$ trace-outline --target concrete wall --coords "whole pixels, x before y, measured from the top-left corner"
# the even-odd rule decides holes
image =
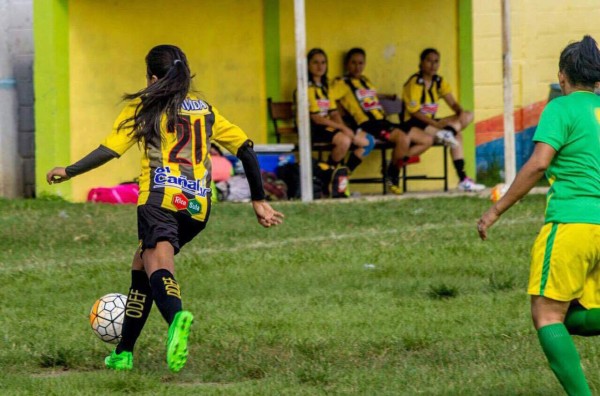
[[[295,85],[293,1],[287,0],[165,1],[154,1],[151,8],[143,0],[103,2],[101,6],[93,0],[36,0],[36,54],[43,54],[36,63],[36,85],[38,141],[44,148],[37,151],[36,181],[41,191],[56,194],[78,201],[84,200],[89,189],[97,186],[112,185],[135,178],[139,170],[139,154],[133,150],[120,159],[66,183],[49,187],[44,183],[44,173],[52,166],[70,164],[97,146],[110,128],[121,107],[119,99],[123,92],[136,91],[144,85],[144,56],[153,45],[169,42],[178,45],[188,54],[192,70],[196,73],[196,86],[210,103],[218,107],[225,116],[242,127],[256,142],[267,142],[266,94],[289,98]],[[342,73],[342,54],[352,46],[363,46],[368,52],[367,74],[382,92],[399,92],[406,78],[417,69],[419,52],[426,46],[438,47],[443,55],[442,72],[454,87],[459,97],[457,31],[457,1],[439,3],[433,0],[420,2],[384,0],[376,7],[356,1],[349,4],[332,0],[307,0],[307,46],[321,46],[331,55],[331,77]],[[427,153],[422,162],[412,168],[441,169],[441,156]],[[372,175],[379,172],[379,161],[374,154],[359,170]],[[425,182],[422,186],[412,183],[411,189],[441,188],[441,183]],[[430,18],[433,7],[445,18]],[[380,186],[373,185],[374,191],[380,192]],[[272,55],[278,56],[277,63],[273,62]],[[276,79],[275,85],[266,81]]]
[[[101,6],[94,0],[45,0],[36,2],[40,10],[35,22],[39,30],[54,34],[66,23],[64,43],[68,60],[65,65],[56,65],[47,69],[41,62],[36,73],[48,78],[56,72],[67,72],[67,81],[63,87],[46,85],[36,86],[36,95],[44,95],[43,114],[59,112],[58,116],[68,116],[68,125],[49,125],[38,117],[38,125],[45,130],[40,132],[54,148],[54,152],[38,152],[39,163],[37,173],[38,186],[45,192],[57,194],[78,201],[84,200],[90,188],[98,186],[108,186],[131,180],[139,174],[139,152],[134,148],[122,158],[114,161],[99,169],[57,186],[48,187],[43,184],[43,173],[50,167],[74,162],[96,147],[110,130],[122,106],[119,99],[124,92],[136,92],[145,85],[145,69],[144,58],[150,48],[156,45],[168,43],[180,46],[187,54],[192,72],[196,74],[194,85],[208,102],[217,107],[224,116],[244,129],[251,138],[258,142],[266,142],[266,111],[263,22],[263,0],[240,1],[226,0],[215,2],[187,0],[183,1],[153,1],[151,7],[144,0],[102,2]],[[64,39],[58,36],[53,42],[36,35],[36,50],[49,52],[48,47]],[[59,103],[47,96],[62,88],[68,88],[68,97]],[[67,146],[53,144],[51,137],[62,139],[67,136]],[[56,18],[54,25],[48,23],[52,16]]]
[[[365,73],[381,92],[400,93],[404,83],[409,76],[418,70],[419,56],[421,50],[427,47],[435,47],[442,53],[440,72],[450,83],[458,95],[457,28],[457,5],[455,1],[447,1],[441,2],[434,0],[411,1],[385,0],[378,1],[376,6],[371,2],[327,0],[306,0],[306,32],[307,50],[314,47],[321,47],[329,56],[329,76],[333,77],[343,75],[343,56],[351,47],[362,47],[367,52],[367,64]],[[282,0],[280,15],[281,64],[282,76],[281,86],[285,97],[290,98],[295,86],[295,55],[293,2]],[[445,16],[432,18],[431,9],[436,9],[435,14]]]
[[[0,197],[31,197],[35,195],[34,164],[34,135],[32,69],[33,56],[32,23],[32,0],[0,0]]]
[[[518,108],[546,99],[549,92],[549,84],[557,81],[558,57],[561,51],[569,42],[580,40],[584,34],[589,34],[600,40],[600,8],[597,0],[511,0],[511,41],[513,60],[514,106]],[[474,0],[473,4],[474,53],[475,77],[476,121],[488,119],[503,112],[502,95],[502,76],[501,1]]]
[[[108,131],[120,108],[119,98],[122,93],[134,91],[143,85],[143,56],[152,45],[167,42],[178,44],[188,53],[192,68],[197,74],[196,83],[207,99],[259,143],[267,142],[266,96],[289,100],[295,85],[293,1],[289,0],[160,1],[154,1],[150,9],[143,0],[103,2],[101,7],[93,0],[36,0],[36,50],[42,62],[36,64],[36,99],[44,107],[36,112],[37,137],[37,187],[76,200],[83,200],[90,187],[115,184],[136,177],[138,164],[135,153],[89,174],[50,189],[43,183],[46,168],[75,161],[95,146]],[[371,2],[324,0],[306,0],[307,48],[318,46],[326,50],[330,60],[330,77],[342,74],[342,55],[352,46],[362,46],[367,50],[367,73],[381,92],[399,92],[405,79],[416,70],[420,50],[429,46],[437,47],[442,53],[441,73],[451,84],[460,101],[475,110],[475,131],[469,129],[465,135],[467,170],[474,172],[474,151],[477,144],[477,161],[487,166],[489,160],[501,158],[496,149],[502,145],[502,67],[500,1],[474,0],[434,1],[380,0],[375,8]],[[555,81],[558,53],[569,41],[580,39],[585,32],[600,38],[600,8],[595,0],[512,0],[512,37],[514,68],[515,120],[517,131],[532,132],[548,94],[548,83]],[[411,165],[411,172],[433,173],[441,167],[440,156],[433,152],[424,154],[420,164]],[[378,172],[379,160],[374,153],[357,171],[359,176]],[[415,182],[410,189],[439,189],[439,182]],[[520,158],[525,159],[531,147],[525,136],[516,139],[523,142]],[[466,39],[462,26],[473,27]],[[25,2],[0,0],[5,5]]]
[[[144,58],[151,46],[168,43],[178,45],[187,54],[192,72],[196,74],[194,85],[210,103],[219,109],[223,115],[241,127],[255,140],[264,142],[266,134],[266,119],[260,115],[265,112],[263,39],[262,32],[262,0],[238,2],[234,0],[214,2],[180,1],[155,1],[150,8],[147,1],[108,2],[99,7],[95,0],[69,1],[69,15],[71,126],[71,159],[80,158],[99,144],[104,135],[110,132],[112,125],[122,106],[118,101],[123,92],[134,92],[145,86],[145,69]],[[122,158],[112,162],[95,172],[78,177],[72,181],[75,200],[83,199],[90,188],[100,185],[108,185],[131,180],[139,175],[139,151],[134,148]],[[140,29],[140,26],[162,26],[158,28]],[[131,15],[136,16],[134,25]]]
[[[520,166],[529,156],[532,149],[531,138],[549,94],[550,83],[557,82],[558,60],[561,51],[569,42],[581,40],[584,34],[591,34],[596,40],[600,40],[600,9],[598,0],[511,0],[511,40],[513,64],[513,83],[515,122],[515,131],[525,136],[517,136],[517,162]],[[503,165],[503,98],[501,1],[473,0],[474,74],[476,138],[478,167],[481,172],[491,166],[495,170]]]
[[[365,75],[369,77],[380,92],[401,94],[403,85],[410,75],[418,71],[419,55],[424,48],[435,47],[441,52],[441,65],[439,73],[451,84],[455,97],[461,98],[459,69],[458,16],[458,1],[448,1],[424,0],[420,1],[398,0],[379,0],[375,6],[373,2],[326,0],[306,0],[306,35],[307,51],[314,47],[321,47],[328,55],[329,65],[328,74],[330,78],[343,75],[343,56],[351,47],[362,47],[368,53]],[[283,99],[290,100],[296,84],[295,75],[294,9],[292,1],[280,0],[281,83],[281,94]],[[422,174],[439,175],[442,171],[442,157],[437,149],[422,154],[421,163],[410,166],[409,174]],[[379,152],[374,152],[354,173],[359,177],[376,175],[380,168]],[[409,185],[410,190],[443,189],[440,181],[411,181]],[[353,185],[352,189],[364,192],[380,192],[380,185]],[[452,167],[450,173],[450,186],[454,187],[458,180]],[[467,165],[473,166],[473,153],[466,151]],[[443,103],[439,115],[447,114],[449,110]],[[474,139],[471,130],[470,139]]]

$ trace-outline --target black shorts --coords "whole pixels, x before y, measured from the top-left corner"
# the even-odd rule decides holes
[[[340,131],[336,129],[322,125],[311,123],[311,137],[312,143],[332,143],[334,136]]]
[[[361,128],[361,129],[379,139],[388,140],[389,135],[393,129],[399,129],[408,135],[408,132],[403,125],[391,123],[390,121],[383,119],[381,120],[372,120],[364,122],[358,126]]]
[[[412,117],[410,119],[403,123],[403,125],[409,132],[411,128],[415,127],[420,129],[425,130],[429,124],[416,118]],[[433,118],[437,121],[439,121],[439,119],[435,118]]]
[[[142,205],[137,207],[138,231],[138,236],[142,253],[146,249],[155,248],[158,242],[163,241],[169,241],[177,254],[181,248],[190,241],[204,229],[208,220],[208,214],[205,221],[198,221],[183,213],[171,211],[157,206],[149,205]]]

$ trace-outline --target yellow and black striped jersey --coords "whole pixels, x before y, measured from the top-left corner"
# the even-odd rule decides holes
[[[335,100],[339,100],[344,109],[352,116],[357,125],[359,125],[367,121],[377,120],[381,120],[385,118],[385,114],[379,101],[376,89],[367,77],[354,78],[346,76],[341,78],[337,78],[334,82],[332,94],[330,96]]]
[[[312,114],[318,114],[324,117],[329,118],[329,113],[337,109],[336,105],[335,100],[330,100],[329,95],[329,91],[326,86],[318,85],[311,81],[309,81],[308,86],[308,92],[309,112]]]
[[[435,75],[430,88],[426,89],[424,80],[419,73],[414,73],[407,81],[404,85],[403,90],[402,98],[404,106],[404,113],[403,122],[411,118],[411,113],[415,113],[419,111],[428,117],[433,118],[437,112],[439,105],[439,99],[451,92],[451,87],[441,76]]]
[[[227,120],[212,106],[189,93],[182,105],[175,130],[167,131],[167,118],[163,114],[160,145],[152,142],[142,155],[139,183],[140,191],[138,205],[150,204],[174,211],[183,211],[196,220],[204,221],[209,210],[211,191],[211,168],[210,147],[212,139],[235,155],[248,137],[241,129]],[[131,127],[118,130],[120,123],[134,115],[139,99],[128,103],[116,120],[111,133],[105,138],[102,145],[121,155],[137,142],[131,135]]]

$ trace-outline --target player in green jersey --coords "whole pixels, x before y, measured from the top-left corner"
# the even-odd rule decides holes
[[[477,226],[480,237],[485,240],[489,229],[505,211],[529,192],[539,179],[545,174],[550,184],[545,215],[545,222],[533,246],[528,291],[531,296],[531,313],[541,346],[555,375],[569,395],[591,395],[590,390],[581,366],[580,359],[571,335],[591,336],[600,334],[600,233],[600,97],[593,92],[600,79],[600,52],[594,39],[587,35],[580,41],[569,44],[560,54],[558,79],[564,95],[549,102],[543,112],[533,139],[536,143],[533,154],[520,171],[504,196],[481,216]]]

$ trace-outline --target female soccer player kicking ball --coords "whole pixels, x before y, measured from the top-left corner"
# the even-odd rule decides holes
[[[564,96],[555,99],[548,104],[543,112],[533,139],[536,143],[533,154],[520,171],[504,197],[483,214],[477,225],[480,237],[485,241],[488,230],[506,210],[525,195],[545,173],[551,185],[547,197],[545,222],[533,246],[528,291],[531,296],[531,313],[540,343],[554,373],[569,395],[591,395],[590,390],[581,366],[580,359],[571,335],[587,336],[600,334],[600,206],[600,98],[593,91],[600,78],[600,52],[593,38],[586,35],[582,41],[569,44],[560,55],[558,79]]]
[[[97,167],[123,154],[137,142],[143,149],[139,182],[140,193],[137,207],[139,247],[134,256],[132,266],[132,280],[127,302],[121,341],[105,361],[106,367],[117,370],[131,370],[133,366],[133,351],[135,343],[148,317],[153,301],[169,325],[167,344],[167,365],[173,372],[179,372],[186,362],[188,353],[187,342],[194,315],[183,310],[179,285],[174,276],[174,257],[181,248],[205,228],[210,212],[211,159],[209,154],[212,140],[221,144],[241,160],[250,186],[253,207],[259,223],[266,228],[283,222],[283,214],[274,210],[265,200],[259,166],[252,143],[241,129],[227,121],[217,110],[190,91],[191,75],[185,54],[177,46],[161,45],[151,49],[146,57],[147,87],[136,93],[123,96],[129,102],[116,121],[112,131],[98,148],[79,161],[67,167],[56,167],[47,173],[47,183],[59,183]]]

